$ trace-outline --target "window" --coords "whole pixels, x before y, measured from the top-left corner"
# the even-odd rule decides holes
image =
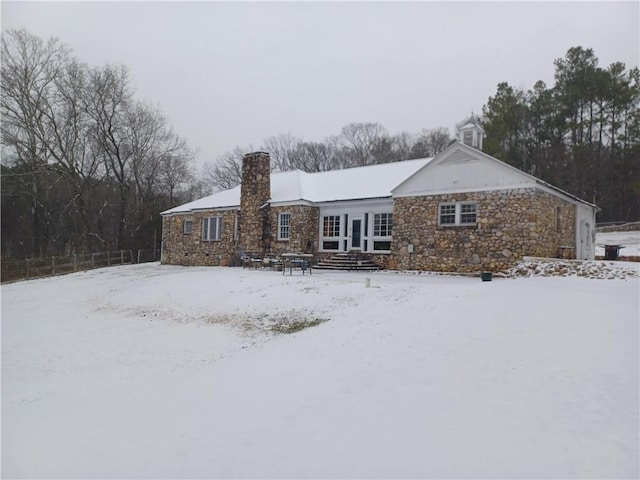
[[[374,214],[374,226],[373,235],[376,236],[386,237],[391,236],[392,226],[392,213],[383,213],[379,214]]]
[[[560,207],[555,205],[554,210],[554,227],[556,232],[560,232],[561,230],[561,226]]]
[[[183,226],[183,233],[186,234],[192,234],[193,220],[189,219],[187,220],[185,220]]]
[[[460,224],[476,224],[476,203],[470,203],[464,204],[464,203],[460,205]]]
[[[281,213],[278,218],[278,240],[289,240],[290,236],[290,213]]]
[[[322,245],[323,250],[339,250],[339,242],[337,241],[324,241],[323,240]]]
[[[376,251],[390,251],[391,249],[391,242],[389,241],[374,241],[373,244],[373,250]]]
[[[475,225],[477,218],[477,204],[473,202],[459,202],[457,203],[453,203],[441,204],[439,207],[439,226],[452,226]]]
[[[205,241],[216,241],[220,240],[221,236],[222,228],[222,217],[207,217],[203,218],[202,231],[202,239]]]
[[[336,237],[340,236],[340,216],[323,216],[323,237]]]
[[[440,219],[439,223],[442,225],[453,225],[457,222],[455,221],[456,215],[456,204],[446,204],[444,205],[440,205]]]

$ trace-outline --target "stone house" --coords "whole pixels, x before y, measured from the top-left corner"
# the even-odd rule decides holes
[[[247,154],[243,160],[241,185],[163,212],[162,263],[185,265],[237,265],[245,252],[259,252],[274,255],[286,252],[314,253],[319,259],[340,253],[355,252],[365,255],[383,268],[460,272],[495,271],[507,268],[527,256],[576,258],[580,260],[593,259],[595,255],[594,236],[597,207],[481,152],[483,131],[471,122],[461,129],[461,141],[454,142],[437,157],[317,173],[294,171],[271,174],[269,154],[262,152]]]

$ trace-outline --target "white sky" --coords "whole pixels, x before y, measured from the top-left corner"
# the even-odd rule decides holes
[[[198,152],[197,161],[213,160],[238,145],[258,147],[266,137],[287,132],[310,141],[322,141],[350,122],[379,122],[392,133],[444,126],[451,129],[473,110],[478,114],[501,80],[528,90],[538,79],[553,83],[554,61],[574,45],[594,49],[602,67],[621,60],[629,67],[638,66],[640,54],[640,2],[631,2],[280,2],[1,2],[2,28],[23,28],[43,38],[55,36],[71,47],[79,58],[96,67],[107,62],[127,64],[139,98],[158,105],[173,126]]]

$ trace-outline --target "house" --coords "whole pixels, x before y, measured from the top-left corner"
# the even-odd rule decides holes
[[[461,141],[455,141],[437,157],[317,173],[294,171],[271,174],[269,153],[259,152],[247,154],[243,160],[241,185],[163,212],[162,263],[185,265],[235,265],[244,252],[263,252],[275,255],[286,252],[311,252],[321,259],[343,252],[361,252],[383,268],[462,272],[493,271],[505,269],[527,256],[575,258],[581,260],[594,259],[594,230],[597,207],[482,152],[482,128],[470,122],[461,129]]]

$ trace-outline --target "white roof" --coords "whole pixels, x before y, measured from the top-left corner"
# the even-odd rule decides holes
[[[271,204],[299,201],[306,201],[316,203],[391,197],[391,190],[428,163],[432,158],[419,159],[316,173],[308,173],[298,170],[271,174]],[[240,207],[240,186],[238,186],[162,212],[162,215],[205,209]]]

